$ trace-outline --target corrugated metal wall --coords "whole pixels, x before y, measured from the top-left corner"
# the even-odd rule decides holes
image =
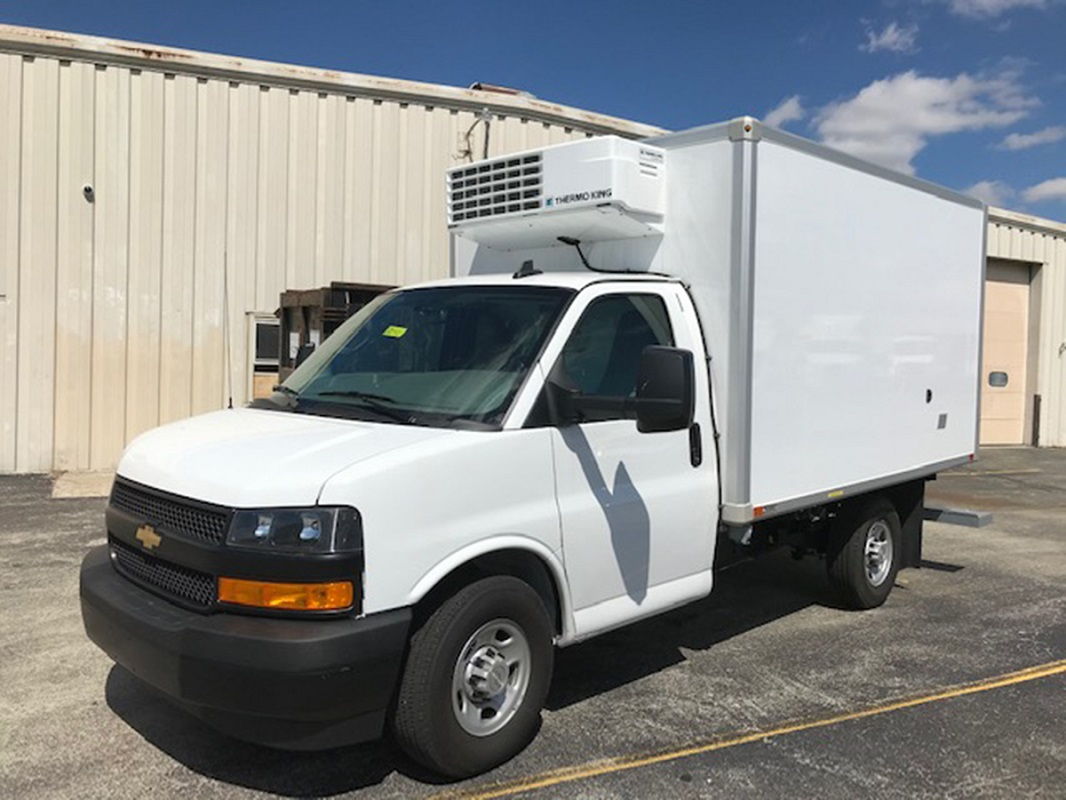
[[[333,280],[401,284],[447,275],[449,259],[444,210],[444,171],[465,147],[463,135],[476,120],[469,93],[440,86],[441,102],[427,102],[423,83],[414,102],[403,99],[403,82],[380,79],[385,95],[350,88],[360,77],[321,73],[307,86],[169,70],[145,57],[143,66],[84,55],[0,52],[0,433],[0,473],[111,468],[129,439],[158,424],[223,406],[231,386],[235,404],[245,402],[250,370],[248,349],[250,314],[275,310],[282,289],[319,287]],[[507,99],[515,113],[497,112],[491,116],[490,155],[557,143],[609,128],[611,119],[575,111],[573,125],[565,124],[566,109],[551,105],[551,114],[521,114],[523,100]],[[480,158],[484,126],[478,126],[472,145]],[[107,52],[135,49],[108,41]],[[464,94],[465,105],[448,102],[449,94]],[[622,133],[633,135],[641,127],[626,122]],[[322,90],[333,79],[337,91]]]
[[[0,26],[0,154],[0,473],[111,468],[132,436],[161,423],[222,406],[231,389],[236,403],[246,401],[250,370],[249,335],[252,314],[272,312],[283,288],[311,288],[336,280],[399,284],[445,275],[448,267],[442,174],[468,145],[463,138],[482,103],[493,108],[489,153],[495,155],[605,132],[650,136],[658,129],[534,100],[503,98],[444,87],[334,73]],[[988,255],[1040,264],[1042,292],[1038,366],[1041,443],[1066,447],[1066,443],[1066,227],[994,209],[989,224]],[[470,144],[481,155],[483,126]]]
[[[1037,358],[1037,392],[1041,397],[1039,428],[1041,446],[1066,446],[1066,226],[998,209],[990,209],[987,251],[989,258],[1011,259],[1038,265],[1040,270],[1040,315]]]

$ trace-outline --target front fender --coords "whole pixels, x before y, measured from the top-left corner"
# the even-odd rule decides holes
[[[547,567],[558,590],[562,631],[558,644],[565,645],[573,639],[574,630],[573,610],[564,566],[556,554],[540,541],[518,534],[501,534],[479,540],[453,552],[433,566],[420,577],[407,595],[407,605],[414,605],[420,601],[447,576],[464,565],[482,556],[505,550],[523,550],[537,556]]]
[[[355,464],[330,478],[322,489],[319,502],[324,505],[351,505],[359,510],[364,530],[364,612],[371,613],[412,605],[451,570],[482,554],[509,547],[530,551],[542,559],[563,590],[559,594],[567,602],[564,631],[570,631],[570,600],[558,554],[562,549],[550,432],[547,428],[506,431],[474,431],[448,430],[413,447],[399,448]]]

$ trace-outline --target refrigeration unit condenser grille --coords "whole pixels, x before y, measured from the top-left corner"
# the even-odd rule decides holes
[[[541,154],[523,155],[450,171],[448,175],[448,224],[540,209],[543,191]]]

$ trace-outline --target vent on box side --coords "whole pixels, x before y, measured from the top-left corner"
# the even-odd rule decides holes
[[[453,170],[448,174],[448,224],[540,209],[543,191],[541,155],[537,153],[529,155],[487,162]]]

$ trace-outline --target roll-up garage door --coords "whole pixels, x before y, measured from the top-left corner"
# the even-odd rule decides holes
[[[980,439],[981,444],[1021,444],[1026,441],[1025,428],[1027,393],[1027,377],[1026,373],[1028,346],[1030,265],[990,259],[987,270],[985,293]]]

